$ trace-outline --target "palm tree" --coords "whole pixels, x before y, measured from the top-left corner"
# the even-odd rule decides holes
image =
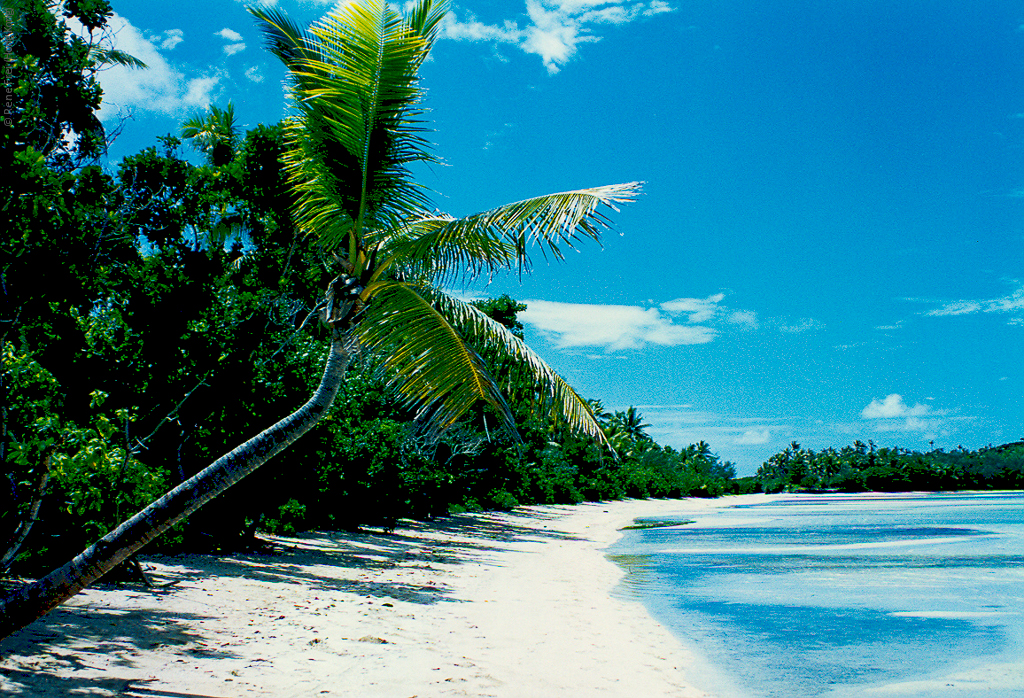
[[[649,441],[650,437],[646,434],[645,430],[652,425],[644,422],[641,413],[637,410],[635,406],[631,406],[624,412],[616,412],[612,419],[613,428],[617,429],[623,433],[630,439],[637,442]]]
[[[300,29],[279,11],[253,9],[272,48],[289,69],[295,114],[287,123],[289,176],[299,198],[294,213],[298,226],[333,252],[339,271],[321,302],[321,320],[330,328],[331,340],[321,383],[306,405],[222,457],[124,523],[67,564],[0,600],[0,639],[62,603],[284,449],[315,425],[331,405],[354,354],[367,355],[430,431],[447,428],[479,400],[485,401],[514,434],[514,424],[500,387],[466,338],[481,350],[498,351],[531,373],[537,387],[533,402],[539,412],[604,442],[604,436],[588,405],[520,339],[478,309],[443,292],[442,287],[453,280],[504,269],[529,271],[531,245],[557,258],[585,238],[597,240],[608,218],[597,208],[633,200],[638,183],[600,187],[533,198],[460,219],[433,211],[424,190],[411,181],[408,164],[433,161],[423,137],[417,71],[430,50],[445,8],[431,0],[422,0],[403,18],[383,0],[357,0],[337,8],[307,31]]]
[[[194,140],[198,147],[208,158],[211,164],[218,167],[228,164],[233,159],[239,136],[238,128],[235,123],[234,105],[230,102],[225,110],[213,105],[207,114],[195,114],[182,124],[181,133],[183,138]]]

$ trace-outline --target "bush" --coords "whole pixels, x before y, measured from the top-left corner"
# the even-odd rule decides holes
[[[299,531],[306,530],[306,506],[291,498],[287,503],[278,507],[278,514],[276,518],[264,520],[261,525],[265,530],[273,534],[292,536]]]

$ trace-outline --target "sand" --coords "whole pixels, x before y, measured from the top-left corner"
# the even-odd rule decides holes
[[[81,695],[170,698],[345,696],[396,698],[455,696],[498,697],[700,697],[709,695],[687,684],[687,669],[696,661],[686,646],[650,617],[638,602],[612,593],[624,573],[603,552],[634,518],[665,516],[681,508],[679,501],[630,500],[621,502],[521,508],[513,512],[462,515],[431,523],[405,522],[393,533],[307,533],[294,538],[270,537],[274,553],[219,557],[194,555],[142,557],[155,582],[173,585],[153,590],[131,585],[103,585],[83,592],[61,608],[0,644],[0,694],[43,698]],[[737,499],[688,501],[686,507],[734,504]]]

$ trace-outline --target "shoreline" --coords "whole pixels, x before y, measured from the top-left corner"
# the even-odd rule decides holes
[[[387,698],[466,696],[495,697],[595,696],[709,698],[708,694],[685,682],[695,656],[638,602],[612,593],[625,574],[605,553],[636,517],[657,518],[683,509],[723,507],[765,495],[741,495],[709,500],[641,500],[522,507],[507,513],[462,514],[431,522],[402,521],[394,533],[309,532],[296,537],[264,536],[276,546],[273,554],[145,556],[141,559],[159,588],[99,585],[0,644],[0,693],[47,698],[77,693],[101,696],[186,695],[207,698],[246,696],[361,696]]]

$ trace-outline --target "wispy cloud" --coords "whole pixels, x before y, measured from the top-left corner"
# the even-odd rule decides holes
[[[115,13],[107,23],[115,37],[114,43],[117,48],[143,61],[149,68],[140,70],[119,66],[113,66],[101,72],[99,77],[104,93],[102,105],[98,115],[103,120],[116,116],[119,109],[132,108],[178,116],[195,107],[205,107],[211,102],[221,78],[216,73],[189,78],[164,57],[160,50],[171,50],[185,38],[183,32],[175,28],[161,34],[147,36],[123,17]]]
[[[705,322],[715,316],[719,309],[718,304],[726,297],[720,293],[703,299],[693,298],[681,298],[661,303],[661,308],[672,315],[687,314],[689,322],[694,323]]]
[[[160,42],[160,48],[167,50],[171,50],[184,41],[184,32],[179,29],[171,29],[165,31],[162,36],[164,37]]]
[[[511,44],[527,53],[539,56],[550,73],[555,74],[575,55],[580,44],[599,41],[601,37],[593,32],[598,25],[620,25],[642,18],[673,11],[672,7],[663,0],[526,0],[526,20],[522,29],[516,21],[506,20],[500,24],[486,24],[479,21],[470,13],[461,21],[455,13],[450,13],[443,22],[441,36],[453,40],[493,42]]]
[[[959,300],[947,302],[937,308],[925,312],[924,316],[939,317],[970,315],[980,313],[995,313],[1012,315],[1008,320],[1009,324],[1024,324],[1024,282],[1014,281],[1019,287],[1008,295],[998,298],[982,300]]]
[[[759,323],[756,312],[747,310],[739,310],[728,313],[727,321],[731,324],[740,326],[747,329],[758,329]]]
[[[520,315],[521,320],[542,334],[558,348],[596,347],[611,352],[629,349],[639,349],[649,345],[668,346],[703,344],[714,341],[728,324],[746,329],[757,328],[757,313],[747,310],[735,310],[722,305],[725,295],[720,293],[703,298],[678,298],[655,305],[609,305],[564,303],[541,300],[526,300],[527,310]]]
[[[229,56],[234,55],[245,50],[246,45],[242,40],[243,38],[241,34],[229,28],[225,28],[214,34],[225,39],[230,43],[223,48],[225,54]]]
[[[599,347],[612,351],[640,348],[649,345],[673,346],[712,342],[718,333],[714,329],[704,326],[678,325],[656,308],[646,308],[638,306],[578,304],[553,302],[540,300],[526,300],[527,310],[520,315],[520,319],[545,336],[558,348]]]
[[[652,426],[648,431],[659,442],[681,448],[702,440],[711,444],[713,450],[738,447],[739,451],[749,454],[752,450],[762,455],[759,460],[766,458],[770,450],[763,447],[785,437],[791,429],[781,421],[742,417],[699,410],[688,404],[676,405],[642,405],[637,407]]]
[[[812,318],[803,318],[793,322],[784,322],[779,325],[779,330],[784,333],[791,334],[797,334],[824,329],[825,325],[821,322]]]

